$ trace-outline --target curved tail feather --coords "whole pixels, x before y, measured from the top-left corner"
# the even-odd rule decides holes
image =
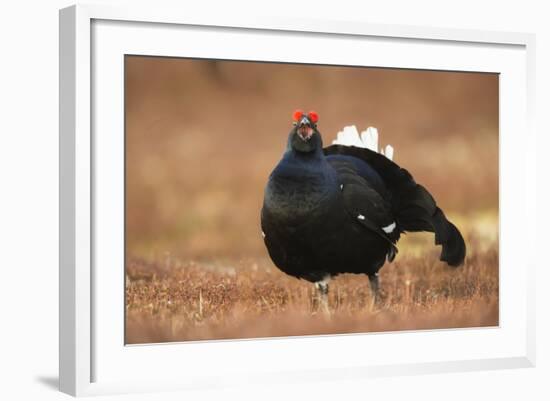
[[[425,188],[420,185],[416,184],[416,186],[405,191],[401,195],[400,201],[401,205],[396,211],[398,216],[399,223],[404,230],[413,232],[416,231],[422,231],[433,232],[435,235],[435,245],[442,245],[442,251],[439,259],[454,267],[460,266],[464,261],[466,254],[466,246],[463,238],[460,232],[454,224],[448,220],[443,212],[436,204],[434,199]]]
[[[416,232],[420,231],[433,232],[435,236],[435,243],[442,246],[442,252],[440,258],[451,266],[458,266],[463,263],[466,253],[466,248],[464,240],[460,232],[454,224],[448,220],[430,193],[421,185],[416,183],[410,173],[383,155],[365,148],[335,144],[324,149],[326,155],[342,154],[356,157],[365,161],[380,174],[391,194],[392,211],[396,217],[397,224],[402,231]]]
[[[464,240],[460,232],[454,224],[447,220],[441,209],[437,208],[436,213],[432,218],[435,234],[435,241],[437,245],[442,245],[442,252],[440,258],[440,260],[447,262],[451,266],[455,267],[461,265],[464,261],[466,253],[466,248]]]

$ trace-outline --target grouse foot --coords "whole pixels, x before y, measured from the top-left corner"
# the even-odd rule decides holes
[[[328,295],[329,287],[328,283],[331,277],[327,276],[322,281],[315,282],[315,286],[317,290],[318,300],[319,304],[319,308],[322,309],[326,316],[330,316],[331,314],[328,303]]]
[[[374,273],[376,274],[368,275],[369,279],[372,296],[372,307],[376,306],[380,304],[380,289],[378,273]]]

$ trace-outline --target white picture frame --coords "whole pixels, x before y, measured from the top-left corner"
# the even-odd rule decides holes
[[[535,135],[532,127],[534,104],[534,34],[491,32],[299,19],[249,18],[235,19],[217,15],[188,15],[180,11],[171,12],[153,8],[115,8],[104,6],[79,5],[60,10],[60,390],[73,395],[83,395],[204,388],[265,383],[288,383],[298,380],[317,380],[535,366],[534,246],[509,228],[523,226],[522,231],[535,232]],[[448,330],[237,341],[219,341],[127,347],[120,335],[124,322],[120,320],[124,287],[120,288],[124,267],[120,262],[120,231],[106,229],[105,220],[117,227],[123,212],[120,198],[108,193],[120,185],[123,149],[120,135],[123,131],[120,77],[123,54],[140,54],[367,65],[360,55],[354,58],[343,56],[346,46],[366,46],[377,57],[376,66],[497,72],[501,74],[500,109],[501,284],[500,323],[498,328]],[[304,40],[329,49],[322,57],[317,53],[296,55],[283,45],[290,39]],[[186,47],[180,39],[191,35],[200,40],[201,47]],[[368,359],[359,351],[370,346],[371,350],[391,347],[392,353],[370,352]],[[512,193],[508,181],[524,182],[523,191]],[[114,133],[98,141],[93,134],[98,131]],[[513,151],[517,163],[513,168],[508,162]],[[261,52],[267,43],[271,46],[269,56]],[[262,46],[257,46],[255,35],[262,35]],[[216,357],[231,363],[211,363]],[[101,300],[93,296],[99,288],[102,294]],[[512,274],[511,265],[522,267]],[[107,265],[116,267],[107,271],[100,270]],[[337,47],[330,41],[339,40]],[[295,358],[289,363],[288,354]],[[453,348],[443,346],[452,342]]]

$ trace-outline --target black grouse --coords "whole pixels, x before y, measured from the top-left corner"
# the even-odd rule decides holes
[[[386,156],[364,147],[336,144],[323,148],[322,138],[317,128],[318,114],[312,111],[307,114],[298,109],[293,115],[293,127],[289,134],[286,152],[271,174],[266,187],[261,215],[262,234],[269,254],[275,265],[285,273],[315,283],[323,307],[328,311],[328,280],[341,273],[362,273],[368,275],[375,301],[378,300],[378,272],[386,260],[392,262],[397,253],[396,244],[402,233],[424,231],[435,233],[435,244],[443,246],[440,259],[453,267],[463,264],[466,252],[464,240],[456,226],[447,219],[429,192],[414,180],[410,173],[392,161],[387,148]]]

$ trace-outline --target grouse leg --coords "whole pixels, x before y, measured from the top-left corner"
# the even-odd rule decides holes
[[[328,303],[328,295],[329,287],[328,282],[330,277],[326,276],[322,281],[315,282],[315,286],[317,290],[318,298],[321,309],[322,308],[326,315],[330,316],[330,311]]]
[[[373,305],[379,304],[380,300],[379,289],[379,280],[378,273],[374,273],[376,274],[368,275],[369,279],[371,291],[373,298]]]

